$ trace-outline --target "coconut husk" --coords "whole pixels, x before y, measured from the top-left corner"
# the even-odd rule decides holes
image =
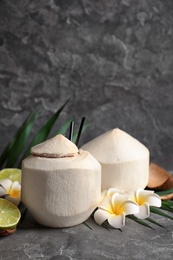
[[[164,191],[173,188],[173,176],[167,171],[163,168],[156,164],[152,163],[150,164],[149,175],[149,179],[148,183],[147,188],[157,191]],[[173,197],[173,193],[167,195],[161,196],[161,199],[165,200],[168,199],[172,199]]]
[[[1,230],[0,231],[0,237],[3,236],[9,235],[15,232],[16,230],[16,228],[11,229]]]

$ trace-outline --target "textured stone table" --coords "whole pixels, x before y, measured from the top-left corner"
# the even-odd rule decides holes
[[[113,229],[109,230],[106,229],[97,225],[91,217],[86,223],[93,229],[83,224],[71,228],[53,229],[43,227],[35,223],[31,215],[27,213],[25,220],[18,228],[14,234],[4,237],[0,239],[0,260],[25,260],[29,259],[38,260],[42,259],[45,260],[68,259],[74,260],[77,259],[86,259],[98,260],[103,259],[130,260],[135,259],[140,260],[144,259],[146,260],[169,259],[173,259],[173,221],[166,218],[155,215],[151,215],[153,219],[157,220],[160,224],[164,225],[165,229],[154,225],[154,230],[140,225],[130,219],[126,219],[126,226],[121,230],[123,231]]]

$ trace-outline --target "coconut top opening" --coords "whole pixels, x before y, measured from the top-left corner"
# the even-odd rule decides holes
[[[141,143],[136,139],[127,133],[117,128],[112,130],[111,130],[99,136],[82,146],[81,148],[90,152],[99,162],[104,163],[120,163],[126,161],[132,161],[140,159],[143,159],[149,156],[149,150]]]
[[[76,145],[71,141],[61,134],[59,134],[54,137],[47,140],[39,144],[32,147],[31,150],[31,154],[35,156],[50,158],[58,158],[69,157],[73,157],[78,155],[78,149]]]

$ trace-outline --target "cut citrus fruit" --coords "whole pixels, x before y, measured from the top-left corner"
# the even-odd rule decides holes
[[[21,170],[16,168],[4,168],[6,169],[2,169],[0,172],[0,182],[4,179],[9,179],[14,182],[15,181],[19,181],[17,182],[21,183]]]
[[[18,223],[20,219],[21,215],[20,211],[16,205],[9,201],[5,199],[1,198],[0,199],[0,229],[2,230],[9,229],[13,229]]]

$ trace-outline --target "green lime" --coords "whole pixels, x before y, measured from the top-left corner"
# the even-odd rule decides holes
[[[1,198],[0,199],[0,229],[3,230],[15,228],[18,223],[20,219],[21,215],[20,211],[16,205],[9,201],[5,199]]]
[[[4,179],[9,179],[14,182],[15,181],[19,181],[17,182],[21,183],[21,170],[16,168],[4,168],[6,169],[2,169],[0,172],[0,182]]]

